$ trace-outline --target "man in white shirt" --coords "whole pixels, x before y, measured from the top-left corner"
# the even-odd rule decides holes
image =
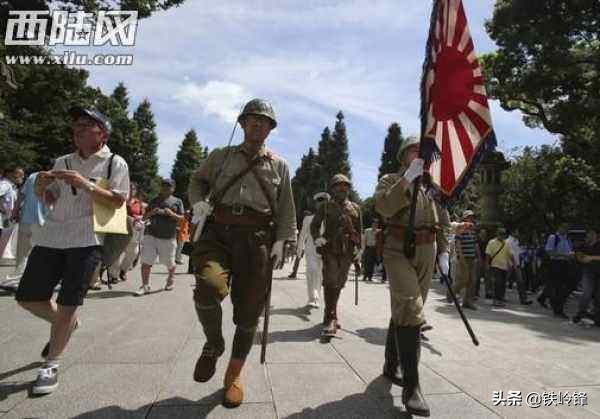
[[[13,167],[5,172],[5,177],[0,177],[0,259],[2,258],[5,248],[11,248],[7,246],[11,238],[13,231],[12,217],[18,194],[18,188],[23,183],[24,175],[24,170],[20,167]]]
[[[306,273],[307,285],[308,301],[307,305],[312,308],[318,308],[319,304],[323,279],[322,275],[323,263],[321,255],[317,253],[313,238],[310,233],[310,225],[314,217],[314,213],[304,217],[302,228],[298,239],[297,250],[297,256],[299,259],[304,251],[306,258]],[[321,203],[330,200],[329,194],[325,192],[319,192],[313,196],[317,208]]]
[[[70,112],[73,119],[73,136],[76,152],[57,158],[53,170],[40,172],[36,180],[35,193],[50,209],[45,224],[34,234],[33,241],[35,245],[30,255],[16,295],[19,304],[34,315],[51,323],[50,341],[41,353],[47,360],[40,369],[32,390],[32,394],[49,394],[58,386],[59,361],[73,331],[79,324],[77,313],[89,288],[91,277],[101,261],[104,236],[93,231],[93,202],[118,209],[125,202],[129,191],[129,176],[127,163],[119,156],[113,154],[106,145],[111,127],[106,117],[94,108],[73,107]],[[94,183],[101,178],[108,178],[109,164],[111,171],[107,190]],[[54,289],[60,282],[61,286],[56,303],[51,299]]]

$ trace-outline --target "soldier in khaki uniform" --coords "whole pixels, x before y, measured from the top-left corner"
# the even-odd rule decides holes
[[[196,274],[196,287],[194,293],[195,308],[207,340],[194,370],[194,380],[206,383],[214,374],[217,360],[226,349],[222,333],[222,316],[221,301],[230,293],[234,308],[233,319],[236,328],[229,365],[224,380],[224,405],[236,408],[243,400],[243,389],[240,376],[243,365],[252,345],[259,318],[264,308],[273,268],[282,260],[284,241],[295,241],[296,217],[287,163],[265,147],[264,142],[277,123],[271,104],[259,99],[254,99],[246,104],[238,120],[244,131],[244,142],[240,145],[214,150],[191,177],[189,189],[189,198],[196,211],[211,213],[194,249],[192,261]]]
[[[325,304],[323,336],[328,337],[335,335],[338,326],[337,321],[337,304],[342,289],[346,282],[350,266],[358,256],[361,244],[362,225],[360,207],[348,199],[351,185],[350,181],[344,174],[337,174],[331,179],[330,186],[333,200],[324,202],[319,208],[310,225],[311,234],[319,251],[323,258],[323,283]],[[321,236],[321,227],[324,223],[324,232]]]
[[[449,227],[449,217],[447,211],[440,207],[426,188],[422,187],[418,192],[415,222],[416,252],[414,258],[408,260],[404,254],[404,239],[409,221],[410,206],[413,189],[412,182],[423,173],[423,160],[418,158],[419,148],[419,139],[415,137],[408,137],[397,154],[401,167],[398,173],[387,175],[381,178],[375,193],[375,207],[377,212],[388,219],[383,258],[390,284],[392,320],[390,326],[395,341],[386,343],[386,362],[383,375],[397,377],[396,371],[399,364],[402,373],[401,380],[404,387],[402,399],[409,414],[424,416],[429,416],[430,410],[419,387],[418,365],[420,354],[420,328],[425,323],[424,314],[424,304],[434,271],[434,266],[437,255],[440,268],[444,274],[448,273],[447,237],[445,232]],[[396,355],[395,359],[390,359],[391,354]]]

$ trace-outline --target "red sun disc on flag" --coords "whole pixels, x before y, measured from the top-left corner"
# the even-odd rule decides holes
[[[441,153],[441,159],[432,162],[430,169],[433,180],[446,195],[452,195],[456,187],[460,183],[477,151],[492,131],[492,122],[481,70],[474,48],[461,0],[440,0],[434,5],[437,9],[435,25],[430,36],[428,52],[430,65],[426,74],[426,86],[427,114],[425,136],[434,140]]]

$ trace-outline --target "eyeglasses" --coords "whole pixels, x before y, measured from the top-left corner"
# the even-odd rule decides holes
[[[98,123],[96,121],[92,120],[79,120],[73,123],[73,128],[90,128],[99,127]]]

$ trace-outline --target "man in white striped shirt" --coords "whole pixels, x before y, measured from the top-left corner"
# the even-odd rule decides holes
[[[116,209],[126,201],[129,190],[129,176],[127,163],[119,156],[113,155],[106,145],[111,129],[108,119],[94,108],[76,107],[70,110],[73,118],[73,137],[77,150],[73,153],[58,158],[52,170],[38,173],[35,186],[36,195],[50,208],[46,222],[31,239],[35,246],[31,253],[16,295],[19,304],[34,315],[51,323],[50,341],[42,353],[47,362],[40,369],[32,390],[32,394],[49,394],[58,386],[58,373],[59,361],[73,330],[78,327],[77,309],[81,305],[89,287],[91,277],[101,261],[103,236],[94,232],[93,223],[93,201]],[[95,184],[98,179],[108,177],[109,163],[111,167],[109,182],[111,187],[105,189]],[[62,287],[55,302],[51,299],[55,286],[60,283]]]

